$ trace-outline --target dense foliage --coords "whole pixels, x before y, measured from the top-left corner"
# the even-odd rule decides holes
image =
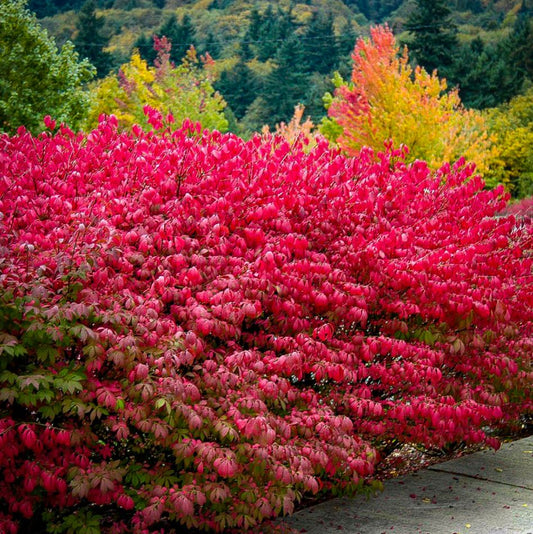
[[[109,42],[105,52],[112,51],[116,68],[130,56],[133,48],[139,48],[142,57],[150,63],[154,60],[153,35],[169,37],[173,44],[173,61],[177,63],[192,43],[203,55],[207,50],[213,58],[227,60],[224,67],[232,76],[237,59],[244,61],[263,82],[288,37],[295,38],[305,57],[292,65],[293,71],[303,75],[293,81],[293,91],[281,92],[281,105],[288,111],[301,102],[315,123],[325,114],[320,100],[335,68],[341,69],[343,75],[357,36],[367,35],[369,26],[386,21],[412,50],[414,60],[430,72],[437,67],[440,76],[448,78],[450,87],[459,86],[462,100],[470,107],[481,108],[498,105],[522,91],[524,79],[531,78],[533,65],[531,29],[533,10],[530,0],[512,0],[496,2],[481,2],[477,0],[458,0],[454,2],[406,0],[310,0],[293,3],[278,0],[271,2],[236,0],[195,0],[184,2],[173,0],[97,0],[99,16],[106,23],[90,44],[97,58],[103,33]],[[79,3],[60,0],[31,0],[30,5],[41,17],[70,9],[74,10],[42,20],[60,40],[77,37],[82,17]],[[242,130],[260,130],[264,115],[271,127],[277,121],[271,118],[277,111],[263,98],[270,93],[264,85],[245,85],[240,89],[251,103]],[[231,94],[224,94],[230,105],[239,100]],[[480,43],[484,53],[477,53]],[[282,120],[289,120],[291,111]],[[259,103],[264,113],[258,113]]]
[[[86,61],[80,61],[71,43],[66,43],[59,51],[49,34],[37,23],[34,15],[25,8],[26,0],[0,1],[0,130],[14,133],[19,126],[24,125],[28,130],[37,131],[42,124],[42,117],[48,113],[54,114],[59,120],[66,121],[73,127],[77,126],[86,113],[88,105],[87,95],[82,89],[82,84],[90,80],[94,74],[92,65]]]
[[[499,147],[500,156],[502,163],[502,180],[509,183],[514,196],[520,198],[533,197],[533,87],[524,93],[526,94],[515,96],[507,105],[492,110],[487,114],[492,134],[495,135],[496,141]]]
[[[213,60],[209,57],[199,59],[193,47],[178,66],[170,62],[171,44],[165,37],[156,39],[157,56],[153,67],[149,66],[138,53],[134,53],[129,63],[122,65],[118,75],[110,74],[91,88],[91,105],[85,125],[88,130],[98,124],[98,119],[102,114],[115,115],[121,128],[130,128],[135,124],[149,126],[144,112],[145,106],[151,106],[165,116],[171,114],[175,122],[175,128],[180,126],[185,118],[200,122],[205,128],[227,131],[228,122],[224,114],[225,102],[212,86],[213,75],[212,70]]]
[[[344,157],[320,138],[309,154],[280,138],[256,137],[246,142],[230,134],[210,133],[191,123],[174,132],[119,131],[117,119],[110,117],[89,134],[76,134],[46,118],[49,131],[35,137],[25,131],[0,137],[0,287],[0,531],[31,532],[44,520],[50,532],[160,532],[178,524],[218,531],[247,529],[263,519],[290,512],[304,493],[352,493],[375,490],[371,482],[375,462],[394,439],[431,447],[460,442],[498,444],[489,432],[531,411],[533,327],[532,226],[516,227],[514,217],[496,217],[507,199],[500,188],[484,192],[483,182],[461,163],[432,172],[423,161],[406,165],[400,152],[387,152],[377,159],[368,148],[353,158]],[[161,115],[151,110],[151,125],[161,127]]]
[[[446,82],[438,77],[436,73],[430,74],[418,66],[414,69],[410,66],[407,48],[401,54],[392,31],[387,26],[379,26],[371,29],[371,39],[358,39],[352,58],[354,62],[350,83],[339,80],[337,89],[329,104],[329,120],[324,121],[322,130],[347,153],[354,155],[366,145],[377,151],[383,150],[385,143],[392,142],[395,146],[406,145],[409,150],[409,162],[417,159],[426,160],[433,169],[448,161],[454,161],[463,156],[477,165],[477,170],[489,178],[495,174],[500,178],[497,146],[489,137],[484,119],[479,112],[465,109],[461,104],[457,91],[446,92]]]

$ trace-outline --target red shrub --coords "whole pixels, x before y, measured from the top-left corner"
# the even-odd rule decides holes
[[[202,132],[191,124],[173,133],[118,133],[112,117],[86,136],[65,130],[35,138],[25,132],[0,138],[0,278],[3,294],[0,317],[0,528],[7,530],[39,520],[67,525],[101,523],[104,531],[119,532],[164,528],[168,521],[214,531],[234,528],[241,531],[263,519],[290,512],[303,493],[374,491],[370,482],[380,448],[392,438],[437,447],[460,441],[497,443],[485,433],[531,410],[532,288],[531,229],[513,234],[513,218],[493,217],[506,203],[501,190],[482,191],[483,183],[461,164],[432,174],[422,161],[407,167],[397,151],[382,155],[378,164],[368,151],[350,160],[321,142],[308,154],[278,138],[243,141],[231,135]]]

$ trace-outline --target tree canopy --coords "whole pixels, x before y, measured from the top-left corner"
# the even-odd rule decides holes
[[[422,159],[435,169],[447,161],[454,161],[462,157],[476,164],[478,169],[489,181],[494,171],[491,166],[496,164],[497,149],[487,132],[488,128],[481,114],[463,107],[456,89],[447,92],[446,82],[434,73],[430,74],[420,67],[411,68],[407,48],[399,56],[399,47],[391,30],[384,25],[371,29],[371,39],[359,39],[353,55],[354,64],[350,83],[338,79],[335,93],[329,104],[329,119],[324,122],[323,131],[331,138],[336,139],[340,147],[349,154],[355,154],[364,146],[369,146],[378,151],[383,150],[387,142],[391,142],[396,146],[405,145],[409,150],[408,160]]]
[[[82,88],[94,75],[94,67],[86,60],[80,61],[72,43],[67,42],[59,51],[54,41],[38,23],[34,15],[27,9],[25,0],[0,1],[0,130],[12,132],[22,125],[36,133],[42,126],[42,118],[48,114],[53,115],[58,121],[67,122],[72,128],[77,128],[86,114],[89,104],[87,95]]]
[[[227,130],[228,122],[224,114],[225,102],[212,86],[214,79],[212,70],[213,60],[209,57],[202,59],[198,58],[195,49],[191,48],[181,63],[176,66],[170,61],[171,43],[164,37],[160,39],[156,37],[156,46],[158,53],[154,66],[150,66],[140,57],[139,53],[134,52],[129,63],[122,65],[118,75],[111,74],[93,86],[91,93],[91,107],[86,124],[88,128],[96,125],[102,114],[116,116],[122,128],[131,128],[135,123],[148,127],[148,122],[144,110],[147,105],[157,110],[164,116],[171,114],[175,122],[174,127],[179,127],[185,118],[201,122],[203,127],[223,131]]]

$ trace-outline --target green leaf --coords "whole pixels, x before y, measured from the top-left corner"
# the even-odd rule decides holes
[[[36,349],[36,355],[39,360],[44,363],[48,363],[53,364],[59,355],[59,350],[54,347],[46,345],[39,345]]]
[[[50,402],[54,399],[56,395],[55,394],[52,390],[48,389],[44,390],[41,390],[35,394],[35,398],[39,401]]]
[[[61,411],[61,405],[58,403],[52,403],[48,404],[44,404],[37,410],[42,416],[48,419],[53,420]]]
[[[9,356],[15,357],[19,357],[27,354],[27,350],[23,345],[19,344],[5,344],[0,346],[0,354],[5,354]]]
[[[18,375],[10,371],[6,370],[1,373],[0,374],[0,383],[6,383],[10,385],[14,385],[17,381],[18,377]]]
[[[425,343],[431,346],[433,346],[436,340],[436,336],[429,330],[423,330],[421,333],[420,339]]]

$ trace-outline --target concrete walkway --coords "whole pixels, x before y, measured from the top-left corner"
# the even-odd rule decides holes
[[[499,451],[487,450],[436,465],[408,476],[385,481],[385,491],[375,498],[335,499],[301,511],[285,521],[299,532],[310,534],[424,534],[533,534],[533,436],[503,445]]]

